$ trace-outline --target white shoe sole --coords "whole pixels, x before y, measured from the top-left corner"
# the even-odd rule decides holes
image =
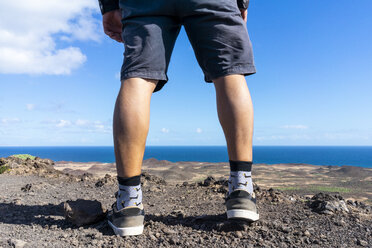
[[[227,213],[227,218],[230,219],[235,219],[233,218],[241,219],[245,219],[253,222],[258,220],[259,218],[259,214],[256,213],[248,210],[240,209],[234,209],[232,210],[228,210]]]
[[[119,228],[114,225],[113,225],[109,220],[108,223],[113,230],[116,235],[123,236],[128,236],[139,235],[143,233],[144,225],[132,227]]]

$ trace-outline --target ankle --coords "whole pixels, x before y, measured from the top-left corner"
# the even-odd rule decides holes
[[[132,177],[125,178],[117,176],[119,189],[117,197],[117,209],[119,210],[123,208],[135,206],[140,206],[142,203],[142,193],[140,179],[141,175]]]
[[[229,194],[236,190],[244,190],[250,192],[248,193],[253,193],[253,185],[251,175],[252,162],[250,161],[235,161],[229,160],[230,166],[230,177],[228,183],[229,190]]]

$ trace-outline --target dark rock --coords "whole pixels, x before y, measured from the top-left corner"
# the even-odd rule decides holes
[[[8,162],[7,161],[5,158],[1,157],[0,160],[0,166],[4,165]]]
[[[345,226],[346,223],[342,220],[336,220],[338,221],[334,221],[334,224],[337,226]]]
[[[224,186],[226,186],[227,188],[228,184],[228,179],[226,178],[219,178],[214,184]]]
[[[199,183],[198,185],[201,186],[207,187],[214,184],[216,181],[214,177],[210,176],[208,176],[204,181]]]
[[[365,247],[368,245],[368,242],[364,240],[358,239],[357,240],[357,245]]]
[[[93,174],[89,173],[85,173],[80,176],[80,180],[84,182],[86,181],[90,181],[93,177]]]
[[[253,187],[254,191],[255,191],[259,192],[261,189],[257,184],[253,182]]]
[[[143,172],[141,175],[143,179],[157,184],[166,185],[166,181],[162,178],[158,177],[154,175],[152,175],[146,172]]]
[[[95,187],[102,187],[106,184],[115,182],[115,179],[111,176],[108,174],[106,174],[103,178],[99,179],[95,184]]]
[[[103,208],[101,203],[96,200],[89,200],[79,199],[75,201],[68,201],[64,203],[64,215],[67,220],[76,225],[80,226],[92,224],[102,220],[105,218],[106,212]]]
[[[287,233],[289,233],[291,230],[291,228],[287,226],[281,226],[281,228],[282,232]]]
[[[54,166],[54,161],[53,161],[49,159],[33,159],[29,158],[23,159],[17,157],[11,156],[10,156],[6,158],[0,158],[0,165],[2,164],[6,164],[6,165],[10,170],[10,174],[15,174],[19,175],[28,174],[35,174],[39,175],[52,174],[60,174],[60,172],[54,169],[53,164]]]
[[[324,214],[333,214],[337,212],[349,212],[349,210],[347,206],[342,197],[338,196],[339,195],[332,196],[328,194],[321,193],[317,193],[319,194],[314,195],[309,202],[309,207],[315,212],[321,213]]]
[[[183,210],[179,209],[180,210],[176,210],[172,211],[170,215],[178,218],[183,218],[185,216],[185,212]]]
[[[177,243],[175,239],[172,237],[169,239],[169,243],[172,245],[175,245]]]
[[[320,244],[320,241],[316,239],[315,239],[311,241],[313,242],[311,243],[316,244]]]
[[[103,187],[105,183],[104,182],[103,180],[99,180],[95,183],[95,187]]]
[[[29,192],[31,190],[32,186],[32,184],[26,184],[25,186],[20,189],[24,192]]]

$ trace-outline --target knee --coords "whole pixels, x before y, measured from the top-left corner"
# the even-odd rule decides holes
[[[228,94],[232,92],[244,92],[245,89],[246,91],[247,86],[246,81],[244,75],[240,74],[230,74],[232,75],[222,76],[212,80],[214,81],[213,82],[217,93],[222,94]]]
[[[129,78],[122,80],[121,81],[121,89],[125,88],[136,89],[143,91],[147,91],[151,92],[155,89],[157,84],[158,84],[159,80],[155,79],[150,79],[135,77],[131,78]]]

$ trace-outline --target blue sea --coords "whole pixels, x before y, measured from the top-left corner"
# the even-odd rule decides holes
[[[254,163],[265,163],[269,164],[284,163],[304,163],[318,165],[336,165],[340,166],[345,165],[365,167],[372,168],[372,146],[255,146],[253,149],[253,159]],[[48,158],[55,161],[98,162],[115,162],[114,148],[109,146],[92,146],[88,147],[76,146],[63,147],[59,146],[49,147],[0,147],[0,157],[6,157],[15,154],[29,154],[43,158]],[[183,161],[216,162],[228,162],[227,148],[224,146],[146,146],[144,159],[153,158],[160,160],[166,160],[174,162]]]

